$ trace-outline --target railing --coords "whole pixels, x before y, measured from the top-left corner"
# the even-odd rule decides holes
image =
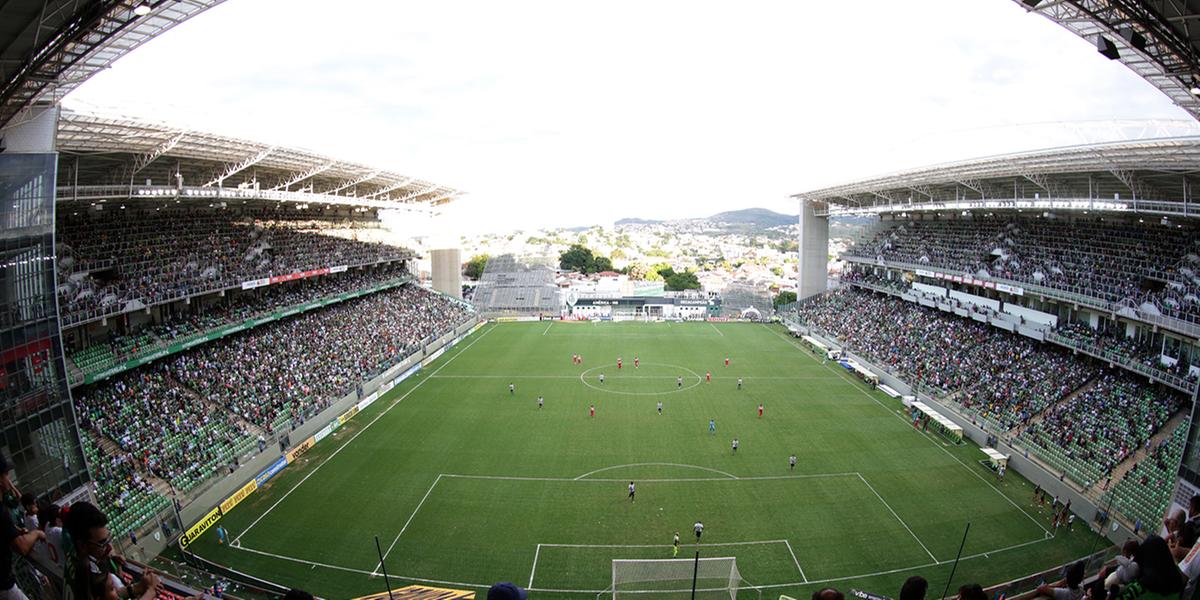
[[[264,310],[244,319],[229,322],[185,337],[159,341],[136,353],[120,357],[116,363],[105,363],[104,368],[85,371],[77,367],[73,370],[68,370],[69,385],[73,387],[85,383],[92,383],[172,354],[195,347],[231,334],[317,308],[338,303],[372,293],[400,286],[411,281],[411,278],[399,278],[390,281],[353,291],[333,294],[295,305]],[[81,377],[72,379],[75,371],[79,371]]]
[[[1073,303],[1145,323],[1186,335],[1194,339],[1200,339],[1200,323],[1190,316],[1186,319],[1146,313],[1131,307],[1124,306],[1093,295],[1087,290],[1073,286],[1052,287],[1021,281],[992,277],[981,277],[977,275],[948,268],[929,265],[888,260],[880,261],[875,258],[845,254],[840,258],[853,263],[912,271],[920,270],[934,272],[1011,286],[1022,290],[1022,294],[1030,292],[1049,298]]]
[[[101,185],[85,186],[58,186],[56,197],[57,201],[89,201],[134,199],[157,200],[171,200],[182,199],[198,201],[248,200],[259,199],[293,203],[311,203],[381,208],[398,208],[405,202],[360,198],[339,195],[248,188],[233,188],[189,186]]]
[[[1143,375],[1190,395],[1195,391],[1198,383],[1194,380],[1188,380],[1147,365],[1128,355],[1102,349],[1098,345],[1050,331],[1046,333],[1047,340],[1072,349],[1077,350]]]
[[[155,298],[141,307],[125,309],[122,302],[117,302],[111,305],[95,309],[89,309],[64,313],[60,305],[61,325],[64,329],[82,325],[111,316],[141,310],[156,306],[212,293],[237,289],[242,289],[242,282],[229,283],[221,282],[215,282],[207,285],[194,285],[190,284],[181,291],[167,297]],[[381,259],[371,262],[364,262],[348,264],[347,268],[357,268],[411,259],[414,255],[410,252],[405,252],[393,258]],[[277,275],[272,273],[264,276],[271,277]]]

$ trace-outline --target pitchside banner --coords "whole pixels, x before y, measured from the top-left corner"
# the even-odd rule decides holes
[[[220,507],[215,507],[204,517],[180,536],[179,541],[181,547],[185,548],[189,545],[220,519],[221,516]]]
[[[288,464],[295,462],[295,460],[308,451],[315,443],[315,435],[314,437],[310,437],[300,444],[295,447],[287,453],[285,457]]]
[[[231,510],[239,503],[257,489],[257,480],[252,480],[220,504],[220,509],[222,514],[226,514]]]
[[[287,466],[288,461],[286,456],[282,456],[266,469],[259,473],[255,478],[256,485],[260,487],[267,481]]]

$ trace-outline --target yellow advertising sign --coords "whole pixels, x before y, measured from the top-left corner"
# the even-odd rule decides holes
[[[257,490],[257,480],[252,479],[243,487],[223,501],[220,505],[221,514],[226,514],[246,497]]]
[[[295,461],[299,457],[309,450],[315,443],[315,438],[310,436],[310,437],[300,444],[289,451],[286,455],[286,459],[289,464]]]
[[[207,515],[180,536],[179,541],[180,545],[185,548],[193,542],[209,528],[219,520],[221,516],[220,507],[215,507]]]
[[[390,597],[394,600],[474,600],[476,592],[417,585],[410,585],[391,592]],[[356,598],[355,600],[389,600],[389,592],[384,592]]]
[[[356,415],[359,410],[356,405],[338,417],[339,424],[343,424],[351,418]]]

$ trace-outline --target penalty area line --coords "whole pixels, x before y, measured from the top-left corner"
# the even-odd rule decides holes
[[[975,470],[963,462],[933,437],[926,433],[921,433],[922,436],[990,488],[1011,505],[1016,508],[1046,534],[1052,534],[1044,525],[1008,496],[1002,492]],[[908,425],[908,421],[901,415],[896,413],[843,374],[828,365],[823,365],[825,369],[830,371],[843,380],[854,389],[868,398],[883,408],[890,414]],[[802,354],[817,362],[816,358],[805,349],[766,325],[762,325],[769,331],[779,337],[787,343],[800,350]]]
[[[286,492],[281,497],[234,538],[233,542],[238,542],[242,536],[249,532],[259,522],[269,514],[292,493],[363,433],[396,406],[423,385],[431,377],[427,377],[422,379],[412,388],[395,400],[362,428],[336,449],[293,487]],[[494,325],[473,340],[436,369],[431,375],[435,375],[486,335],[495,329]]]

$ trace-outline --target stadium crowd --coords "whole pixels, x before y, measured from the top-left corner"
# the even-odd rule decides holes
[[[1182,396],[1173,390],[1152,387],[1121,370],[1110,370],[1065,350],[932,308],[851,286],[796,304],[797,319],[840,340],[849,349],[926,391],[963,405],[987,429],[1025,443],[1038,456],[1082,485],[1091,486],[1111,476],[1116,465],[1139,450],[1150,453],[1152,440],[1184,404]]]
[[[1193,321],[1200,320],[1200,235],[1191,227],[1152,227],[1106,221],[1066,222],[1044,219],[1018,219],[995,217],[977,217],[972,219],[898,222],[875,233],[872,238],[849,249],[846,254],[865,258],[927,265],[956,272],[1045,286],[1101,299],[1116,305]]]
[[[70,354],[73,363],[83,372],[102,371],[116,363],[132,359],[141,354],[157,351],[167,344],[182,341],[215,328],[240,322],[290,307],[391,282],[407,276],[403,263],[390,263],[375,267],[332,274],[248,290],[237,290],[211,304],[201,305],[196,303],[188,307],[188,311],[174,313],[160,323],[149,323],[123,330],[111,329],[91,343],[78,339],[65,342],[80,344],[80,348]]]
[[[409,251],[381,243],[362,242],[340,235],[323,235],[328,232],[356,226],[359,222],[327,217],[318,212],[285,213],[281,210],[237,211],[174,210],[162,213],[128,214],[124,211],[105,211],[98,215],[64,216],[58,227],[58,288],[60,311],[64,326],[141,305],[147,306],[199,293],[232,287],[247,281],[336,266],[368,264],[404,259]]]
[[[188,491],[221,469],[237,467],[239,458],[254,451],[256,437],[273,432],[290,418],[304,420],[355,389],[359,383],[378,374],[414,350],[470,319],[469,308],[442,296],[410,284],[350,300],[235,334],[83,389],[74,396],[81,426],[97,438],[97,447],[106,439],[116,444],[123,454],[111,458],[115,471],[100,484],[108,498],[119,498],[146,476],[160,478],[177,490]]]

